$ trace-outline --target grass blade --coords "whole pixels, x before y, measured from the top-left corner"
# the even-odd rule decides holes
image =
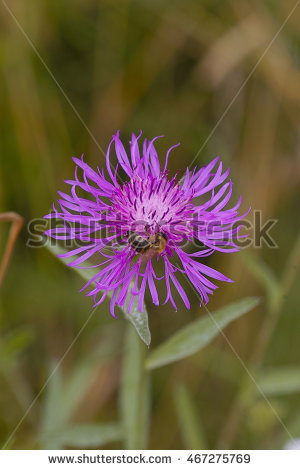
[[[205,441],[204,434],[198,417],[196,408],[192,398],[185,384],[181,383],[175,387],[174,394],[174,399],[176,411],[180,427],[180,430],[186,449],[198,450],[207,448]]]

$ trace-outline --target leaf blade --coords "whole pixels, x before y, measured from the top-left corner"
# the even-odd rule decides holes
[[[129,301],[127,296],[124,308],[124,315],[126,319],[130,321],[135,328],[138,334],[145,344],[149,346],[151,342],[151,335],[149,327],[148,319],[148,315],[145,303],[144,302],[143,312],[140,312],[138,308],[138,301],[137,296],[134,300],[130,313],[126,313],[128,306]]]
[[[280,367],[277,368],[266,370],[261,373],[257,380],[259,386],[267,396],[289,394],[296,393],[300,392],[300,367]]]
[[[255,297],[249,297],[236,302],[220,309],[215,313],[196,320],[185,327],[156,349],[150,354],[146,363],[147,369],[154,369],[189,356],[199,351],[208,344],[220,332],[222,328],[226,326],[232,321],[244,314],[248,312],[259,304],[260,300]]]

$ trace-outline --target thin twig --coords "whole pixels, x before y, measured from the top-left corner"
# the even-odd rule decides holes
[[[18,213],[13,212],[0,213],[0,221],[8,221],[12,223],[4,253],[2,260],[0,264],[0,285],[1,287],[12,253],[13,249],[19,233],[23,224],[23,219]]]

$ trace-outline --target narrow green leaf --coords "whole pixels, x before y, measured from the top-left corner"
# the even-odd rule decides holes
[[[60,443],[60,447],[70,446],[68,447],[90,448],[103,446],[110,442],[119,441],[122,439],[122,433],[120,423],[110,423],[96,424],[92,423],[90,424],[83,424],[73,425],[61,430],[58,430],[55,435],[55,439]],[[43,436],[43,440],[51,441],[53,436],[49,435],[50,436]]]
[[[207,448],[202,428],[195,404],[185,384],[181,383],[174,388],[174,398],[176,411],[180,427],[180,430],[186,449],[198,450]]]
[[[130,321],[134,326],[140,338],[144,341],[147,346],[149,346],[151,341],[151,336],[148,323],[148,315],[145,303],[144,302],[143,309],[143,313],[139,312],[138,307],[138,302],[137,298],[133,301],[133,305],[130,314],[127,313],[127,311],[129,300],[126,299],[123,313],[126,319]],[[80,269],[72,267],[68,267],[74,271],[86,281],[90,280],[94,276],[99,272],[93,268],[88,268],[89,264],[85,263],[82,265],[89,269]],[[45,246],[52,254],[56,255],[62,254],[68,252],[62,248],[58,245],[52,245],[48,239]],[[67,258],[59,258],[60,261],[67,266],[71,261],[76,257],[71,257]],[[112,292],[108,292],[107,296],[111,298]]]
[[[41,426],[41,435],[46,436],[43,441],[43,445],[47,448],[56,448],[52,445],[58,446],[58,430],[67,428],[70,420],[90,384],[95,365],[88,360],[82,362],[74,371],[68,380],[64,382],[61,372],[61,367],[56,365],[52,365],[52,375],[50,371],[50,378],[45,399],[44,411]]]
[[[263,391],[267,395],[280,395],[285,394],[300,393],[300,367],[281,367],[268,370],[261,372],[257,380],[258,384]]]
[[[60,446],[55,434],[56,429],[64,423],[61,419],[61,398],[63,386],[61,371],[60,367],[53,363],[50,370],[51,378],[47,386],[46,391],[45,402],[40,430],[41,436],[45,435],[49,437],[42,440],[42,436],[39,440],[42,444],[43,448],[48,449],[59,449]]]
[[[60,419],[63,423],[65,425],[70,421],[90,385],[94,376],[95,370],[95,364],[90,361],[90,357],[88,357],[74,368],[73,372],[66,382],[65,380],[63,391],[61,395],[58,399],[62,402],[61,418]]]
[[[52,373],[47,387],[40,430],[41,436],[39,440],[45,448],[51,449],[56,448],[60,448],[60,442],[57,437],[62,430],[68,430],[72,427],[70,423],[80,403],[83,399],[92,381],[99,366],[99,364],[116,353],[111,341],[108,341],[107,331],[111,330],[107,324],[102,333],[104,339],[96,350],[94,348],[89,352],[85,354],[81,360],[74,365],[74,367],[67,377],[63,379],[61,372],[61,367],[56,364],[52,364]]]
[[[124,308],[124,312],[125,318],[131,322],[135,328],[138,334],[147,346],[149,346],[151,342],[151,334],[149,329],[147,309],[145,303],[143,308],[143,312],[141,313],[138,308],[138,299],[139,298],[135,297],[130,313],[126,313],[128,306],[128,300],[126,299]]]
[[[207,345],[214,338],[220,333],[222,329],[232,321],[251,310],[259,304],[260,300],[255,297],[250,297],[236,302],[222,308],[212,315],[207,315],[189,324],[152,352],[149,356],[145,366],[149,369],[154,369],[189,356],[199,351]]]
[[[144,365],[146,349],[143,343],[141,343],[131,325],[128,325],[127,330],[125,346],[125,352],[123,358],[123,364],[120,406],[124,433],[124,444],[126,449],[134,450],[147,448],[149,411],[150,403],[150,378],[149,373],[145,370]]]
[[[51,378],[47,386],[46,390],[44,410],[43,414],[42,427],[42,432],[49,432],[57,427],[57,420],[60,414],[59,406],[60,400],[58,400],[62,393],[63,387],[63,383],[62,379],[61,370],[54,362],[50,369],[50,374]]]

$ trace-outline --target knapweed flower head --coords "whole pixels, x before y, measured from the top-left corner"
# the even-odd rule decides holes
[[[100,255],[97,273],[82,289],[88,289],[87,295],[93,296],[95,305],[100,304],[111,293],[110,312],[115,317],[115,305],[123,308],[127,298],[127,313],[135,301],[142,312],[146,289],[149,289],[154,305],[160,305],[156,283],[165,283],[166,296],[164,303],[169,301],[177,309],[174,299],[174,289],[178,292],[186,307],[190,307],[189,299],[182,285],[182,276],[186,276],[205,304],[217,286],[214,281],[231,281],[230,279],[201,261],[215,251],[238,252],[237,235],[241,227],[239,220],[244,216],[238,216],[238,209],[241,203],[241,197],[235,207],[227,208],[232,192],[232,181],[228,181],[229,169],[223,172],[222,163],[218,157],[205,166],[186,171],[182,178],[170,175],[167,168],[170,151],[179,144],[173,146],[166,153],[165,162],[161,166],[154,143],[157,138],[140,144],[141,135],[132,134],[129,154],[125,149],[117,132],[109,144],[106,156],[106,175],[103,169],[95,171],[81,159],[73,158],[76,166],[74,179],[65,181],[71,187],[70,194],[59,192],[59,211],[53,205],[53,212],[44,217],[58,219],[63,226],[52,228],[46,232],[51,238],[77,241],[78,247],[60,256],[77,256],[69,265],[79,268],[94,255]],[[111,165],[111,149],[114,148],[117,160],[116,169]],[[163,263],[162,276],[157,275],[158,263]]]

